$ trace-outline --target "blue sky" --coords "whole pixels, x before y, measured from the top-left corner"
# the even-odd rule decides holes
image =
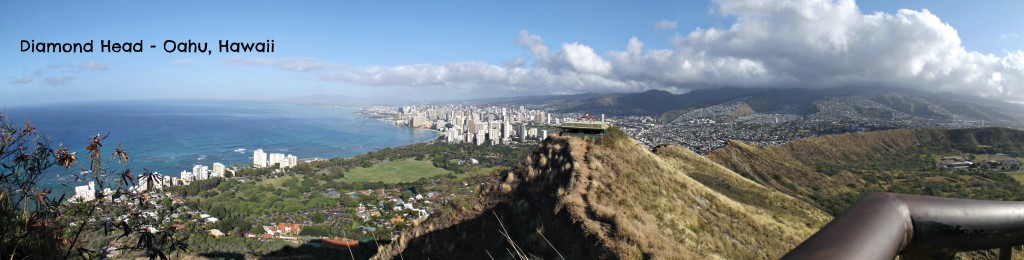
[[[641,4],[622,1],[433,1],[385,2],[186,1],[173,3],[58,1],[17,1],[1,3],[0,60],[0,105],[122,99],[273,99],[303,96],[342,96],[362,100],[396,101],[593,92],[630,92],[661,88],[679,93],[698,88],[721,86],[764,87],[831,87],[853,85],[876,85],[977,94],[1012,101],[1024,100],[1024,47],[1024,19],[1019,13],[1024,5],[1021,1],[892,1],[858,2],[803,0],[764,3],[752,1],[648,1]],[[106,40],[139,41],[159,46],[141,53],[24,53],[19,50],[20,41],[73,42]],[[276,53],[217,53],[217,40],[259,42],[274,38]],[[165,53],[160,46],[165,40],[209,42],[214,54]]]

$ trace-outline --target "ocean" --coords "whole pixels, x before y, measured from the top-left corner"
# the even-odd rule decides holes
[[[29,120],[52,140],[54,146],[61,144],[77,152],[81,163],[87,162],[88,155],[85,150],[91,136],[109,134],[102,147],[104,156],[109,156],[120,143],[131,155],[130,169],[141,173],[143,169],[177,177],[182,170],[191,171],[193,164],[211,166],[215,161],[227,165],[246,166],[252,163],[252,150],[261,148],[268,153],[292,154],[301,159],[348,157],[382,148],[400,146],[432,140],[439,135],[435,131],[403,128],[357,113],[355,108],[332,106],[253,102],[225,101],[118,101],[20,106],[3,108],[18,123]],[[74,168],[66,172],[62,167],[50,171],[44,179],[48,182],[56,182],[80,171]]]

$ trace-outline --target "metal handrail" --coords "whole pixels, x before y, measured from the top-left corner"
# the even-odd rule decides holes
[[[782,259],[893,259],[900,254],[904,259],[925,258],[950,258],[959,252],[1001,248],[1001,258],[1008,259],[1011,246],[1024,244],[1024,202],[959,199],[887,193],[871,193],[846,210],[786,255]]]

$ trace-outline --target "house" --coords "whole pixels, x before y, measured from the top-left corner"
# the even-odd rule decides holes
[[[370,216],[373,217],[380,217],[381,215],[380,211],[374,210],[375,211],[370,211]]]
[[[396,225],[400,223],[405,223],[405,221],[401,216],[396,214],[395,217],[390,220],[390,222],[394,225]]]
[[[322,191],[323,195],[332,198],[340,198],[341,194],[341,193],[333,188],[329,188],[323,192]]]
[[[209,229],[209,234],[217,238],[225,236],[224,235],[224,233],[217,229],[211,229],[210,231]]]
[[[961,162],[956,162],[946,163],[944,166],[944,167],[949,168],[965,168],[969,167],[973,165],[973,163],[968,161],[963,161]]]
[[[301,231],[301,224],[300,224],[279,223],[276,229],[278,233],[283,234],[299,234]]]
[[[178,197],[173,197],[171,198],[172,204],[183,204],[184,202],[184,200]]]

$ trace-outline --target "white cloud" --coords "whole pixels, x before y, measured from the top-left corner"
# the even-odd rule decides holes
[[[70,76],[60,75],[62,76],[54,76],[48,77],[44,79],[44,83],[51,86],[60,86],[65,85],[75,78]]]
[[[664,20],[660,20],[662,21],[658,21],[655,25],[655,29],[658,31],[662,31],[675,30],[677,27],[677,23],[676,21]]]
[[[170,62],[173,65],[189,65],[197,63],[194,60],[190,59],[180,59],[178,60],[174,60]]]
[[[281,69],[299,72],[305,72],[332,67],[334,66],[329,63],[310,58],[271,59],[251,58],[252,59],[236,58],[224,59],[224,62],[229,64],[244,65],[259,65],[272,66]]]
[[[105,70],[107,69],[107,65],[94,62],[95,61],[87,61],[78,66],[82,69],[89,70]]]
[[[225,61],[234,64],[264,65],[302,72],[323,69],[318,75],[319,79],[371,86],[437,86],[464,89],[494,89],[506,92],[561,93],[637,91],[651,89],[679,90],[723,86],[758,87],[800,87],[821,88],[851,86],[901,87],[929,91],[945,91],[1000,98],[1006,100],[1024,100],[1024,52],[1017,51],[998,56],[969,51],[964,48],[957,30],[927,10],[900,10],[894,13],[863,13],[852,0],[806,0],[776,1],[748,0],[730,1],[716,1],[715,14],[735,17],[736,22],[727,28],[698,28],[686,34],[677,34],[670,49],[650,49],[637,37],[629,38],[624,50],[599,54],[583,43],[564,43],[559,50],[550,50],[541,37],[522,31],[516,41],[530,53],[533,62],[513,62],[505,66],[473,61],[433,64],[357,67],[335,65],[311,59],[274,60],[256,59]]]
[[[1004,33],[1002,34],[1001,34],[997,37],[1001,40],[1008,40],[1010,39],[1019,37],[1020,36],[1016,33]]]
[[[563,52],[560,53],[560,59],[569,64],[574,72],[575,71],[589,74],[606,75],[611,72],[612,67],[610,63],[595,53],[591,47],[577,43],[569,43],[562,46]]]

